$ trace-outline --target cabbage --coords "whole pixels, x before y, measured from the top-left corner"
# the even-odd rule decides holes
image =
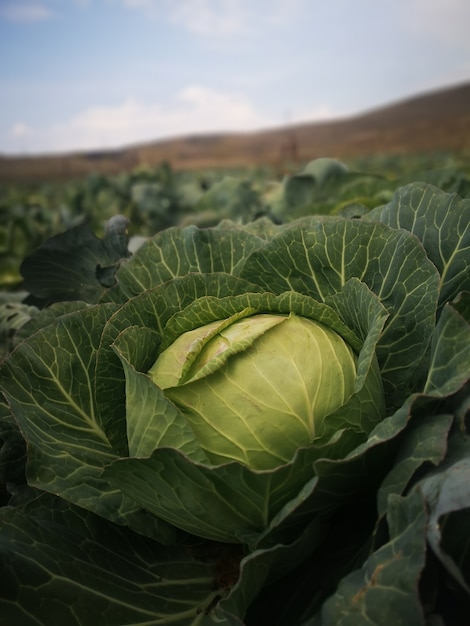
[[[154,382],[165,390],[165,394],[181,411],[193,430],[198,441],[212,463],[221,463],[236,460],[256,469],[272,468],[291,460],[298,448],[331,438],[337,429],[339,412],[345,415],[345,424],[351,425],[347,417],[357,373],[357,358],[352,349],[339,334],[322,324],[294,314],[280,315],[261,313],[240,319],[237,315],[226,320],[216,321],[182,334],[174,343],[161,353],[149,372]],[[383,391],[377,364],[375,360],[366,383],[354,399],[355,404],[362,401],[370,426],[379,421],[384,415]],[[336,412],[332,428],[327,417]],[[365,417],[357,412],[359,421]]]

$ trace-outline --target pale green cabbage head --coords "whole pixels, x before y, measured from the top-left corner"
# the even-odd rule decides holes
[[[324,442],[334,436],[338,427],[343,428],[366,410],[368,422],[375,423],[383,417],[384,405],[380,373],[375,361],[364,386],[354,398],[357,358],[352,349],[339,334],[322,323],[294,314],[260,314],[245,317],[235,316],[228,319],[215,321],[180,335],[158,358],[149,372],[154,382],[165,391],[166,396],[181,410],[211,462],[217,464],[237,460],[255,469],[269,469],[290,461],[298,448],[317,442]],[[329,417],[333,414],[335,418],[329,426]]]

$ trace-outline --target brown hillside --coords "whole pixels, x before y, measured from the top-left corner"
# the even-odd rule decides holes
[[[0,157],[0,182],[19,182],[78,177],[91,172],[114,173],[140,166],[153,166],[167,160],[174,169],[185,169],[263,165],[279,166],[284,162],[304,162],[320,156],[343,157],[371,156],[377,154],[404,154],[439,151],[470,152],[470,83],[425,94],[350,118],[318,123],[311,123],[250,133],[226,133],[210,135],[198,135],[142,144],[115,151],[79,153],[50,156],[24,157]]]

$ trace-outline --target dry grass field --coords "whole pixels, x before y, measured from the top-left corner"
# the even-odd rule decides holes
[[[261,165],[282,168],[284,163],[300,163],[322,156],[341,158],[389,154],[396,155],[441,151],[450,151],[462,154],[470,153],[470,82],[450,88],[428,93],[350,118],[318,123],[310,123],[249,133],[226,133],[210,135],[196,135],[136,145],[113,151],[72,153],[49,156],[0,157],[0,182],[22,183],[76,178],[94,172],[109,174],[124,171],[140,166],[155,166],[166,160],[175,170],[207,168],[250,167]]]

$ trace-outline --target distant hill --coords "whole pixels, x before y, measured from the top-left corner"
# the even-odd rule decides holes
[[[74,178],[92,172],[115,173],[139,166],[154,166],[166,160],[175,169],[242,167],[261,165],[281,166],[286,162],[304,162],[320,156],[341,158],[390,154],[405,154],[441,151],[464,152],[470,151],[470,82],[453,87],[427,93],[352,117],[323,122],[309,123],[248,133],[226,133],[190,136],[135,145],[120,150],[72,153],[51,156],[19,157],[0,157],[0,182],[19,182]]]

